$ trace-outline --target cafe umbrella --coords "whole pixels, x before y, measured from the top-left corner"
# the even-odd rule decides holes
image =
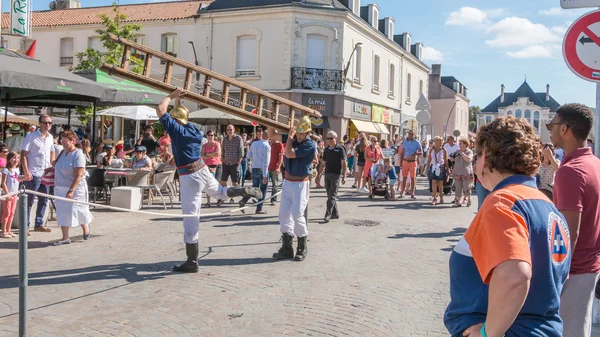
[[[7,110],[12,101],[17,105],[23,105],[28,101],[37,101],[39,106],[48,106],[67,105],[74,106],[88,104],[98,101],[109,101],[114,100],[116,90],[105,87],[87,79],[69,72],[63,69],[45,64],[19,53],[3,49],[0,53],[0,98]],[[5,112],[4,119],[4,128],[6,131],[8,117]]]

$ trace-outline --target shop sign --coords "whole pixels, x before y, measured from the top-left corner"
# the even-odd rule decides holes
[[[388,124],[390,123],[390,116],[391,112],[389,108],[382,106],[377,105],[373,105],[372,108],[372,121],[374,122]]]
[[[372,108],[370,104],[365,104],[355,101],[354,101],[350,103],[351,105],[351,110],[350,114],[351,118],[354,118],[362,120],[369,120],[370,122],[371,118]]]
[[[302,99],[302,105],[306,106],[321,113],[321,115],[326,116],[332,115],[333,107],[333,95],[319,95],[303,94]]]

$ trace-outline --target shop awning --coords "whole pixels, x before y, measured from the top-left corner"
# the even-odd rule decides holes
[[[356,127],[358,132],[363,132],[369,134],[378,134],[382,133],[380,129],[375,125],[377,124],[369,121],[363,121],[359,120],[351,119],[351,121],[355,126]]]
[[[378,130],[381,130],[377,133],[384,134],[388,135],[389,133],[388,129],[385,125],[385,124],[373,122],[373,123]]]

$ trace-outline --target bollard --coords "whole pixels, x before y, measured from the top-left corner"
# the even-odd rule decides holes
[[[28,229],[27,208],[27,193],[22,193],[18,196],[19,218],[19,336],[23,337],[27,336],[27,314],[28,310],[27,291],[28,283],[27,260],[28,238],[27,233]]]

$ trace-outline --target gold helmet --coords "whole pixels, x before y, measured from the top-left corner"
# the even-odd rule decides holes
[[[311,131],[312,122],[311,121],[309,117],[310,116],[303,116],[298,122],[296,128],[296,132],[299,133],[306,133],[310,131]]]
[[[188,122],[189,115],[189,111],[185,106],[179,105],[177,106],[176,106],[171,110],[170,114],[172,118],[177,120],[183,124],[186,125]]]

